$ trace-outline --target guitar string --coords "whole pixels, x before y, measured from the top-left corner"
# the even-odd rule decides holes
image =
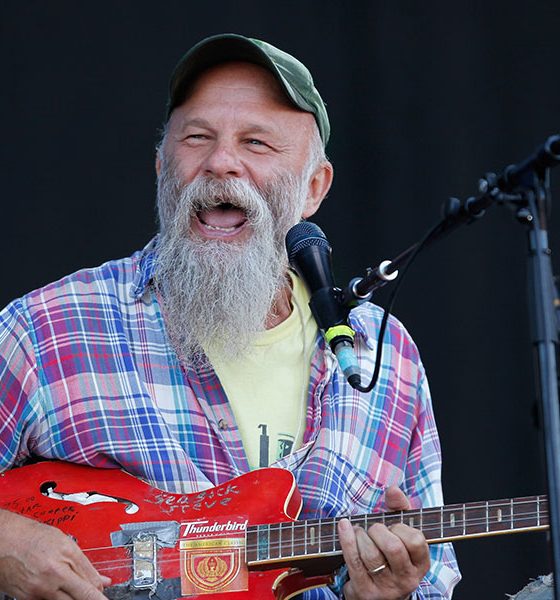
[[[511,514],[500,519],[492,518],[459,519],[453,529],[462,529],[467,527],[482,526],[500,523],[512,523]],[[109,559],[94,562],[98,567],[106,569],[115,568],[124,568],[132,563],[132,557]],[[540,518],[542,526],[548,525],[547,514],[539,511],[523,513],[521,515],[515,514],[513,518],[513,523],[527,520],[532,520]],[[275,558],[289,558],[281,554],[283,548],[290,544],[284,544],[280,538],[271,541],[267,546],[268,556],[271,560]],[[286,529],[303,529],[306,524],[295,522],[286,522],[288,523],[270,525],[270,533],[281,532],[280,524]],[[339,538],[334,535],[318,535],[319,541],[315,546],[323,545],[334,546],[336,552],[340,550],[336,547]],[[103,547],[84,549],[85,554],[110,550],[116,550],[120,548],[129,549],[129,546],[109,546]],[[423,527],[425,533],[441,531],[441,522]],[[256,544],[250,543],[245,548],[247,553],[254,552],[258,553],[261,546],[258,542]],[[157,561],[160,566],[179,561],[175,556]],[[293,545],[295,549],[305,546],[305,541],[301,540]],[[250,530],[254,537],[259,534],[253,525]],[[360,521],[364,517],[353,517],[351,521]],[[489,508],[499,508],[499,506],[493,505]],[[277,550],[278,557],[272,556]],[[510,507],[509,503],[501,505]],[[337,522],[333,520],[331,527]],[[325,525],[324,519],[321,525]],[[298,557],[297,553],[291,553]],[[535,526],[531,524],[527,527]]]
[[[456,524],[451,528],[456,529],[465,526],[474,526],[488,524],[506,523],[516,522],[538,518],[543,521],[548,520],[546,501],[540,501],[542,505],[537,511],[521,513],[519,512],[504,514],[499,517],[493,515],[485,516],[477,515],[473,518],[456,518]],[[383,515],[356,515],[349,517],[351,522],[358,524],[369,521],[373,524],[386,522],[390,524],[403,523],[410,522],[410,517],[420,517],[424,519],[431,516],[439,517],[443,513],[455,514],[459,512],[462,516],[463,506],[458,504],[458,509],[439,509],[429,508],[424,510],[400,512],[387,515],[384,519]],[[264,524],[259,527],[265,527],[271,532],[286,530],[299,530],[312,527],[322,528],[332,527],[340,518],[323,519],[319,520],[299,521],[287,521],[282,523]],[[422,531],[428,533],[441,530],[443,518],[436,522],[423,524]],[[489,510],[504,507],[511,508],[511,503],[505,502],[500,504],[493,504],[488,506]],[[253,525],[248,527],[248,533],[258,535],[259,525]],[[486,510],[486,505],[475,507],[467,507],[465,511]],[[108,546],[106,547],[92,548],[88,550],[101,550],[109,548],[118,548],[118,546]],[[536,503],[532,501],[523,502],[528,506]],[[513,508],[518,508],[521,504],[516,504]],[[443,527],[451,527],[443,523]]]
[[[132,558],[128,557],[129,558],[94,562],[97,567],[107,572],[115,568],[125,568],[132,564]],[[267,559],[271,560],[283,558],[287,559],[305,555],[292,552],[291,556],[283,556],[281,552],[284,545],[280,542],[276,541],[267,545],[268,552]],[[158,567],[162,567],[180,563],[180,558],[175,555],[168,558],[157,560]],[[321,543],[329,545],[334,542],[336,544],[339,539],[335,536],[328,536],[321,539]],[[471,519],[469,523],[470,527],[474,523],[477,525],[485,525],[493,520],[479,519]],[[246,550],[247,554],[252,551],[257,552],[260,547],[258,543],[247,545]],[[523,520],[529,518],[536,518],[543,515],[536,511],[533,515],[527,513]],[[426,528],[429,530],[439,531],[441,527]],[[253,559],[249,559],[249,563],[254,562],[258,562],[258,558]],[[337,546],[335,550],[338,554],[342,554],[340,550]],[[273,556],[275,549],[279,552],[278,556]],[[305,542],[301,541],[298,545],[303,547]],[[502,521],[495,519],[493,522],[497,523]],[[462,528],[461,522],[457,527]],[[277,567],[282,569],[282,564]],[[548,523],[540,523],[544,526]]]

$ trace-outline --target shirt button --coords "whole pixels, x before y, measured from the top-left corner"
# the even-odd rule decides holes
[[[228,427],[228,423],[223,419],[220,419],[218,423],[219,428],[222,430],[227,430],[229,426]]]

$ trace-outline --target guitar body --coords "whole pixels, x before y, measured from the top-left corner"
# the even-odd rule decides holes
[[[104,470],[58,462],[45,462],[12,470],[0,475],[0,507],[55,527],[73,537],[98,571],[111,578],[113,584],[103,592],[111,600],[175,600],[181,598],[212,598],[226,600],[287,600],[305,590],[330,583],[334,572],[344,561],[337,533],[337,517],[297,521],[302,501],[291,472],[270,468],[254,471],[211,489],[191,494],[173,494],[152,487],[121,470]],[[396,523],[404,523],[421,531],[429,544],[512,533],[544,531],[549,528],[548,499],[543,495],[424,508],[397,512],[350,516],[351,522],[366,529],[376,522],[389,526]]]
[[[184,534],[199,525],[229,528],[233,522],[236,527],[289,522],[296,520],[301,508],[301,498],[291,473],[284,470],[271,468],[254,471],[203,492],[191,494],[173,494],[152,487],[120,470],[97,469],[60,462],[43,462],[0,474],[0,507],[53,526],[72,536],[100,573],[112,578],[112,585],[105,592],[108,597],[120,600],[149,597],[155,593],[159,600],[173,600],[181,597],[231,600],[266,599],[286,600],[305,589],[329,583],[331,576],[322,574],[306,578],[301,571],[282,563],[259,564],[255,569],[248,562],[244,549],[229,563],[224,549],[215,559],[211,550],[205,554],[199,550],[196,561],[189,554],[188,547],[208,546],[213,533],[189,541]],[[240,570],[246,572],[243,588],[235,591],[234,560],[241,561]],[[214,544],[244,543],[243,532],[235,534],[238,541],[223,540],[224,534]],[[202,588],[192,589],[192,572]]]

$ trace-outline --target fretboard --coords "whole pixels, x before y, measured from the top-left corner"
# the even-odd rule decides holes
[[[511,499],[486,501],[399,512],[350,517],[351,523],[367,528],[375,523],[391,524],[403,523],[422,531],[428,543],[433,544],[463,539],[547,529],[549,524],[548,513],[548,500],[546,496],[534,496]],[[322,556],[335,556],[341,554],[337,531],[338,518],[322,519],[253,526],[248,528],[247,541],[247,560],[250,565],[257,566],[269,563],[290,562]]]

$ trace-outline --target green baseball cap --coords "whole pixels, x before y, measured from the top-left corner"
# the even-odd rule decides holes
[[[189,85],[203,71],[214,65],[230,61],[241,61],[250,62],[264,67],[275,76],[291,102],[297,107],[314,115],[324,147],[326,146],[330,135],[330,125],[325,105],[315,86],[310,72],[299,60],[266,42],[236,34],[221,34],[204,39],[191,48],[181,59],[175,68],[170,79],[169,94],[166,119],[169,119],[172,111],[184,101]]]

